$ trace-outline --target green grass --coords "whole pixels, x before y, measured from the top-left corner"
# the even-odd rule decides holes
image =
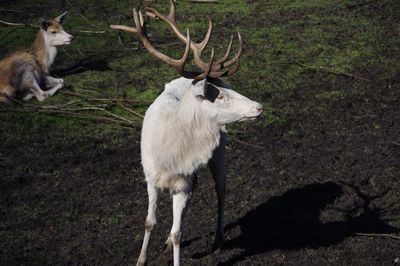
[[[265,116],[258,122],[264,126],[286,120],[273,110],[269,100],[261,97],[265,92],[275,97],[282,97],[288,92],[307,86],[315,86],[315,80],[308,78],[309,73],[321,71],[325,75],[324,82],[332,82],[339,73],[358,75],[360,70],[379,65],[385,70],[388,76],[394,76],[399,70],[392,55],[400,52],[400,34],[389,36],[381,34],[387,30],[373,18],[355,12],[350,8],[356,1],[342,1],[336,2],[324,0],[302,1],[290,1],[276,0],[259,3],[237,0],[232,1],[222,0],[215,4],[195,4],[179,0],[177,7],[177,19],[182,29],[189,28],[194,40],[201,39],[207,28],[206,16],[210,15],[214,22],[214,33],[210,45],[216,48],[217,55],[222,55],[230,35],[239,29],[244,39],[245,50],[241,60],[241,71],[227,80],[239,91],[264,103],[268,108]],[[65,10],[69,10],[69,14],[65,21],[65,29],[76,36],[73,44],[61,48],[59,53],[62,60],[57,62],[54,68],[65,68],[89,56],[94,60],[103,60],[108,68],[104,71],[88,70],[78,74],[68,75],[64,78],[77,92],[84,93],[90,90],[90,95],[98,97],[132,99],[143,101],[152,101],[160,93],[164,84],[177,76],[173,69],[160,63],[141,48],[136,38],[127,33],[117,33],[109,29],[109,24],[119,23],[132,25],[131,8],[138,5],[127,1],[116,1],[103,0],[94,2],[90,1],[53,1],[50,9],[46,9],[45,15],[40,12],[50,2],[43,0],[33,4],[28,1],[11,2],[9,9],[20,10],[31,8],[34,12],[27,15],[23,13],[1,13],[5,21],[37,24],[41,17],[55,16]],[[0,26],[0,55],[20,47],[28,47],[34,38],[35,29],[31,27],[14,27]],[[149,28],[154,35],[153,41],[159,44],[178,42],[168,27],[159,21],[152,21]],[[316,92],[316,97],[326,103],[346,94],[345,88],[334,90]],[[60,93],[55,97],[46,101],[42,105],[65,103],[74,99],[69,95]],[[162,48],[163,52],[174,57],[181,57],[184,46],[174,45]],[[64,118],[54,123],[73,128],[71,124],[81,125],[80,119]],[[140,124],[140,120],[120,108],[110,106],[110,111],[129,117]],[[165,13],[168,6],[162,1],[157,1],[155,7]],[[143,113],[147,106],[133,107],[138,112]],[[0,115],[5,122],[10,114],[2,112]],[[87,31],[106,31],[99,34],[83,33]],[[48,122],[41,114],[37,121]],[[94,127],[102,127],[97,123],[93,123]]]

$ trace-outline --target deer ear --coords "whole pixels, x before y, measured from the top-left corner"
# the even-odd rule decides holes
[[[43,29],[44,31],[48,31],[47,30],[49,26],[49,22],[47,21],[41,21],[40,25],[41,29]]]
[[[53,19],[61,24],[63,23],[64,19],[68,12],[66,10],[65,12],[58,16]]]
[[[207,83],[208,84],[206,79],[204,79],[199,81],[193,80],[192,85],[192,95],[193,93],[194,97],[201,98],[205,98],[205,91],[207,87]]]

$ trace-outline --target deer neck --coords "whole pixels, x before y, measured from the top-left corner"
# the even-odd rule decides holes
[[[41,30],[40,30],[37,35],[35,40],[32,46],[32,51],[41,69],[46,73],[48,73],[51,65],[53,63],[57,53],[56,47],[51,45],[49,40],[46,37],[43,31]]]

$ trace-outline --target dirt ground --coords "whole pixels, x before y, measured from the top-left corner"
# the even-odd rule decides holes
[[[305,72],[303,78],[312,81],[293,90],[257,95],[258,99],[269,103],[281,122],[265,126],[251,121],[227,128],[232,131],[226,155],[228,177],[226,206],[225,241],[222,251],[210,253],[215,231],[217,210],[213,181],[207,169],[199,170],[199,181],[185,218],[181,259],[183,265],[400,265],[400,239],[393,237],[400,234],[400,109],[400,73],[397,68],[390,77],[380,67],[361,68],[361,61],[355,78],[311,69]],[[0,233],[0,265],[133,265],[140,251],[147,208],[146,188],[140,162],[140,125],[133,129],[104,134],[91,134],[90,129],[83,130],[79,138],[50,123],[45,126],[35,126],[38,120],[29,115],[18,113],[4,117],[0,129],[0,204],[1,208]],[[161,253],[171,225],[171,196],[165,193],[160,202],[157,225],[150,242],[148,257],[148,265],[172,265],[172,256]],[[367,7],[351,6],[366,15],[379,16],[383,23],[387,22],[384,11],[370,1]],[[337,88],[349,88],[339,97],[327,98],[317,96]],[[266,26],[264,20],[255,16],[256,24]],[[82,129],[89,122],[81,121]],[[394,60],[398,60],[400,55],[393,55]],[[398,15],[390,20],[398,21]],[[262,1],[253,1],[261,6]]]

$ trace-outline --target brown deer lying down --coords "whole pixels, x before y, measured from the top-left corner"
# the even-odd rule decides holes
[[[67,12],[51,20],[41,22],[40,29],[31,48],[24,50],[15,52],[0,62],[0,102],[9,102],[10,98],[20,98],[26,101],[35,96],[39,102],[52,95],[63,87],[64,83],[63,79],[55,78],[49,75],[49,69],[55,59],[57,52],[56,46],[67,44],[71,42],[73,36],[63,30],[62,23]]]
[[[209,19],[209,29],[203,41],[199,43],[191,41],[189,31],[186,35],[180,31],[175,19],[175,7],[174,0],[169,0],[170,11],[168,15],[163,15],[150,8],[146,9],[146,16],[160,19],[168,24],[177,36],[186,46],[185,52],[180,61],[169,57],[154,48],[148,38],[144,23],[144,17],[140,11],[133,10],[135,28],[123,25],[111,25],[113,29],[125,31],[137,34],[147,50],[153,55],[162,61],[174,67],[182,77],[174,80],[165,85],[165,89],[147,110],[143,122],[141,140],[141,155],[143,168],[146,178],[149,203],[147,217],[145,223],[145,233],[142,248],[137,262],[138,266],[146,265],[147,259],[147,249],[151,233],[156,223],[156,211],[159,195],[162,190],[167,190],[172,194],[173,204],[173,223],[170,235],[167,240],[167,251],[173,250],[173,258],[175,266],[179,265],[182,220],[191,194],[197,181],[196,170],[202,165],[208,163],[214,178],[218,197],[218,219],[214,249],[220,248],[223,241],[224,207],[226,174],[224,164],[224,155],[226,139],[225,125],[235,122],[254,118],[260,115],[263,110],[261,104],[251,100],[234,91],[231,87],[223,82],[219,77],[230,75],[238,71],[238,63],[242,50],[241,38],[239,33],[239,49],[235,57],[228,60],[232,45],[232,37],[225,54],[220,60],[214,60],[214,50],[208,63],[202,60],[202,52],[209,41],[212,29],[212,23]],[[191,49],[194,55],[194,62],[201,72],[191,72],[185,70],[185,66]]]

